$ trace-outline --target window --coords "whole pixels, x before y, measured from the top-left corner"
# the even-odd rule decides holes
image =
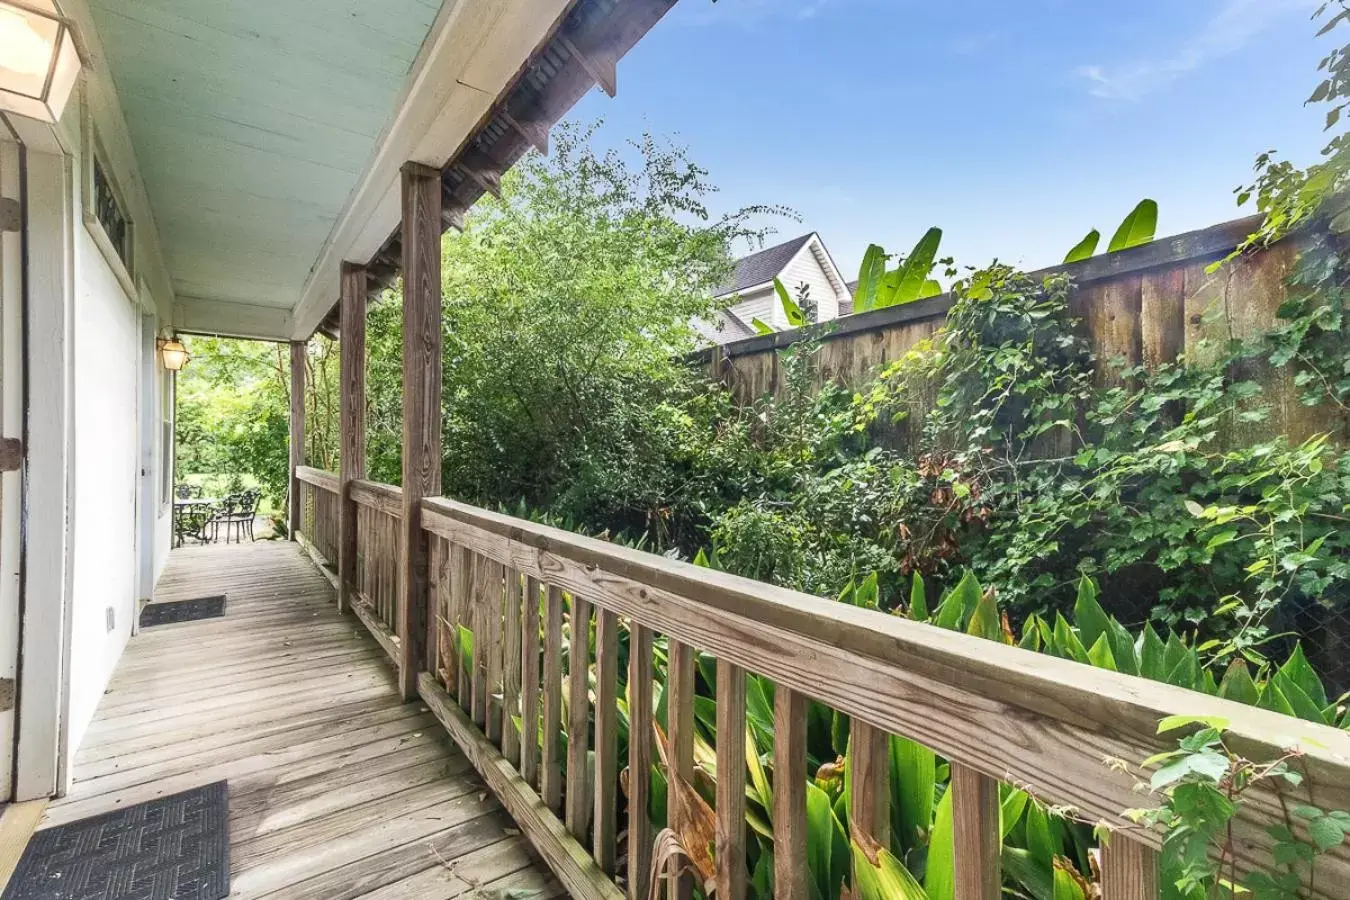
[[[94,215],[126,270],[131,272],[131,233],[127,217],[113,189],[99,157],[95,155],[92,160],[92,202]]]
[[[91,114],[86,103],[83,121],[82,195],[86,228],[129,297],[134,300],[137,296],[135,285],[135,228],[124,193],[120,190],[115,169],[99,137]]]

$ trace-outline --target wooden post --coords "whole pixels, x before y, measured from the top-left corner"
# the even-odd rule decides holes
[[[401,562],[397,624],[400,638],[400,688],[405,701],[417,697],[417,676],[425,661],[427,601],[427,542],[421,527],[421,499],[441,492],[441,457],[442,333],[440,227],[442,200],[440,171],[410,161],[402,167],[403,341],[403,394]]]
[[[307,342],[293,340],[290,344],[290,435],[289,440],[290,462],[290,476],[288,522],[290,540],[295,540],[300,528],[302,511],[301,507],[300,482],[296,475],[297,469],[305,464],[305,395]]]
[[[1001,845],[999,788],[997,781],[960,763],[952,762],[950,789],[953,793],[952,806],[954,837],[955,896],[958,900],[999,900],[1001,893],[1000,849]]]
[[[357,507],[350,495],[352,481],[366,478],[365,417],[365,352],[367,275],[364,267],[343,262],[341,277],[340,390],[340,494],[338,611],[342,612],[350,607],[356,595],[357,525]]]
[[[1111,836],[1109,844],[1103,845],[1101,853],[1101,887],[1103,900],[1157,900],[1159,895],[1158,880],[1159,856],[1157,851],[1121,833],[1116,833]]]
[[[780,684],[775,687],[774,710],[774,763],[773,830],[775,881],[774,900],[806,900],[810,895],[807,885],[806,798],[805,787],[808,779],[806,750],[807,704],[804,696]]]

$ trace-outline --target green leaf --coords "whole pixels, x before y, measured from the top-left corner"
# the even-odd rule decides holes
[[[774,278],[773,285],[785,313],[786,319],[791,327],[803,327],[809,323],[803,311],[793,299],[784,285],[778,278]]]
[[[1323,723],[1324,719],[1321,706],[1314,702],[1303,689],[1281,670],[1275,673],[1271,680],[1288,702],[1297,717],[1309,721]]]
[[[1049,816],[1039,804],[1033,803],[1027,810],[1025,820],[1025,835],[1026,845],[1034,863],[1049,879],[1054,857],[1060,853],[1061,845],[1054,837]]]
[[[928,621],[930,615],[926,600],[926,591],[924,581],[920,573],[916,571],[912,574],[909,604],[909,619],[916,621]]]
[[[954,900],[954,841],[952,807],[952,792],[947,790],[937,805],[924,878],[924,888],[931,900]]]
[[[1118,670],[1107,635],[1102,634],[1088,651],[1088,658],[1093,666],[1114,672]]]
[[[1087,900],[1080,881],[1074,877],[1071,868],[1064,858],[1057,860],[1053,870],[1053,900]]]
[[[854,313],[866,312],[875,308],[877,295],[881,280],[885,273],[886,255],[883,247],[873,244],[867,248],[862,261],[854,297]]]
[[[1160,681],[1165,678],[1165,663],[1166,649],[1161,639],[1151,625],[1146,623],[1140,645],[1140,675],[1153,680]]]
[[[1020,885],[1033,900],[1053,900],[1053,883],[1052,866],[1039,866],[1028,850],[1005,845],[1001,855],[1002,867],[1012,879]]]
[[[1341,823],[1330,817],[1325,817],[1311,821],[1308,826],[1309,836],[1320,851],[1324,853],[1341,845],[1345,838],[1345,829]]]
[[[908,849],[922,845],[921,834],[926,835],[932,823],[936,783],[936,757],[933,751],[905,738],[890,736],[889,751],[892,784],[896,799],[892,814],[895,829],[903,848]]]
[[[1068,253],[1064,260],[1065,265],[1081,261],[1091,258],[1096,252],[1101,236],[1099,230],[1093,229]]]
[[[1221,753],[1207,750],[1182,756],[1155,771],[1150,779],[1150,785],[1153,790],[1161,790],[1191,776],[1195,776],[1216,784],[1229,772],[1229,759]]]
[[[855,874],[855,896],[860,900],[928,900],[928,895],[901,862],[884,848],[877,848],[877,862],[874,866],[862,848],[855,840],[852,844],[853,869]]]
[[[884,299],[878,298],[877,307],[898,305],[914,301],[919,298],[934,263],[941,242],[942,230],[935,227],[929,229],[916,245],[913,250],[898,270],[899,275],[894,292]]]
[[[1081,641],[1086,647],[1093,647],[1101,636],[1108,632],[1110,625],[1109,618],[1097,599],[1098,592],[1096,586],[1091,579],[1085,575],[1080,578],[1077,589],[1077,596],[1074,609],[1074,623],[1078,630]]]
[[[1091,664],[1087,650],[1062,614],[1057,613],[1053,632],[1055,648],[1062,657],[1086,664]]]
[[[1301,644],[1296,644],[1294,651],[1279,671],[1302,690],[1314,704],[1321,708],[1328,706],[1328,698],[1321,680],[1308,661],[1301,648]]]
[[[1239,658],[1230,663],[1219,686],[1218,694],[1220,698],[1231,700],[1249,705],[1256,705],[1259,699],[1259,691],[1249,672],[1246,660]]]
[[[971,615],[965,633],[990,640],[1002,642],[1004,638],[998,609],[992,592],[982,593],[977,603],[975,611]]]
[[[916,299],[925,299],[941,295],[944,291],[941,285],[937,280],[929,279],[924,282]]]
[[[775,329],[757,317],[751,319],[751,325],[759,335],[775,334]]]
[[[1108,253],[1113,253],[1151,242],[1155,237],[1158,215],[1158,206],[1155,200],[1145,199],[1140,202],[1123,221],[1108,246]]]
[[[1220,732],[1226,731],[1231,725],[1230,720],[1222,716],[1204,715],[1171,715],[1160,720],[1156,733],[1160,735],[1192,725],[1202,725]]]
[[[838,896],[836,887],[832,884],[835,872],[844,870],[846,866],[837,865],[834,859],[835,849],[841,839],[846,839],[842,827],[834,813],[829,795],[814,784],[808,783],[806,788],[807,864],[821,897]]]

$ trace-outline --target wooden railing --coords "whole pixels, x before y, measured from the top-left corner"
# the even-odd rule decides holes
[[[351,497],[356,507],[356,562],[352,609],[395,662],[399,659],[397,612],[399,565],[399,523],[402,519],[400,488],[367,481],[354,481],[351,485]]]
[[[300,492],[301,514],[301,541],[323,560],[320,565],[328,564],[335,567],[337,562],[340,519],[338,479],[332,473],[309,467],[298,467],[296,471]]]
[[[653,837],[648,778],[628,776],[620,797],[620,771],[649,772],[658,759],[669,776],[668,823],[678,835],[705,834],[713,848],[701,847],[719,898],[739,898],[746,893],[746,677],[749,672],[774,682],[772,818],[775,897],[807,898],[805,735],[808,697],[851,717],[851,829],[885,845],[891,818],[887,735],[900,735],[931,749],[950,762],[956,898],[995,898],[1001,894],[999,783],[1015,785],[1038,799],[1117,832],[1100,857],[1103,900],[1157,897],[1157,835],[1132,826],[1121,813],[1149,802],[1136,789],[1142,759],[1174,746],[1174,735],[1157,735],[1158,721],[1169,715],[1220,716],[1229,722],[1228,741],[1251,760],[1275,759],[1291,741],[1301,746],[1306,793],[1295,799],[1257,792],[1242,806],[1233,829],[1239,868],[1270,866],[1270,825],[1286,823],[1283,803],[1310,803],[1323,809],[1350,809],[1350,736],[1333,728],[763,584],[445,500],[424,500],[419,514],[429,541],[427,639],[418,690],[573,897],[647,898]],[[696,650],[716,658],[716,771],[715,834],[699,829],[709,814],[694,785]],[[1318,858],[1315,897],[1344,898],[1350,881],[1350,844]],[[394,521],[398,494],[358,482],[352,491],[362,509]],[[666,717],[655,722],[653,687],[664,668]],[[365,557],[397,558],[398,548],[387,541],[366,544]],[[626,761],[617,756],[620,721],[629,723]],[[627,660],[627,704],[619,704],[620,660]]]

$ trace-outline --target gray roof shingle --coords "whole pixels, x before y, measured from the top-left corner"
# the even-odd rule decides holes
[[[814,236],[815,232],[811,232],[776,246],[770,247],[737,260],[735,270],[731,278],[715,292],[715,296],[720,297],[739,292],[768,282],[779,275],[801,248]]]

